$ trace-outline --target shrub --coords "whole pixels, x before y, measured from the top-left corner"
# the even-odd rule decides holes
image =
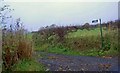
[[[59,42],[63,43],[65,38],[65,36],[67,33],[66,29],[63,27],[57,27],[55,31],[55,33],[58,37],[58,42]]]

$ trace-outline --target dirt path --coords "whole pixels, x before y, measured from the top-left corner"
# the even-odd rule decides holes
[[[118,71],[118,60],[117,56],[116,58],[104,58],[96,57],[80,56],[72,56],[57,54],[50,53],[40,52],[36,52],[37,55],[41,55],[45,57],[37,58],[38,61],[44,64],[47,68],[47,70],[54,71]]]

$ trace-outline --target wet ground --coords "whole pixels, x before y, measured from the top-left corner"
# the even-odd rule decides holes
[[[37,55],[40,55],[44,57],[40,57],[36,59],[41,63],[43,63],[46,67],[48,72],[49,71],[118,71],[118,58],[116,57],[112,58],[114,57],[106,58],[97,57],[83,56],[74,56],[66,55],[56,54],[50,53],[40,52],[36,52]]]

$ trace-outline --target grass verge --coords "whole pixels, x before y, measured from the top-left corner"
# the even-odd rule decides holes
[[[14,65],[12,69],[14,70],[12,71],[45,71],[45,67],[43,65],[32,59],[22,59],[24,60],[20,60],[17,64]]]
[[[76,50],[63,47],[52,47],[45,49],[40,47],[35,50],[37,51],[42,51],[50,53],[61,54],[68,55],[81,56],[117,56],[118,52],[117,50],[111,49],[107,51],[101,53],[101,51],[99,54],[97,49],[90,49],[79,51]]]

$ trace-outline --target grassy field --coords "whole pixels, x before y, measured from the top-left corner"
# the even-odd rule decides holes
[[[81,30],[77,30],[76,32],[72,32],[67,35],[69,39],[70,38],[79,38],[77,37],[81,38],[79,37],[92,36],[96,36],[100,35],[100,28],[97,28],[89,31],[85,29]],[[104,31],[103,29],[103,34],[106,33],[105,29]]]
[[[57,42],[51,44],[52,41],[48,43],[43,43],[45,44],[40,43],[43,44],[38,46],[39,47],[35,47],[35,50],[48,52],[53,53],[61,54],[70,55],[76,55],[91,56],[116,56],[118,54],[118,50],[115,50],[115,47],[117,47],[117,36],[116,38],[117,33],[116,32],[118,31],[114,30],[108,31],[107,30],[103,30],[103,34],[105,41],[104,45],[109,47],[108,43],[112,44],[110,45],[110,49],[104,52],[98,52],[102,49],[100,48],[101,46],[100,29],[99,28],[95,28],[97,29],[89,30],[85,30],[87,29],[82,30],[78,30],[75,32],[71,32],[66,35],[66,37],[65,42],[61,44]],[[109,34],[109,36],[106,36],[106,34]],[[115,33],[115,37],[114,35]],[[107,48],[106,46],[105,48]]]

